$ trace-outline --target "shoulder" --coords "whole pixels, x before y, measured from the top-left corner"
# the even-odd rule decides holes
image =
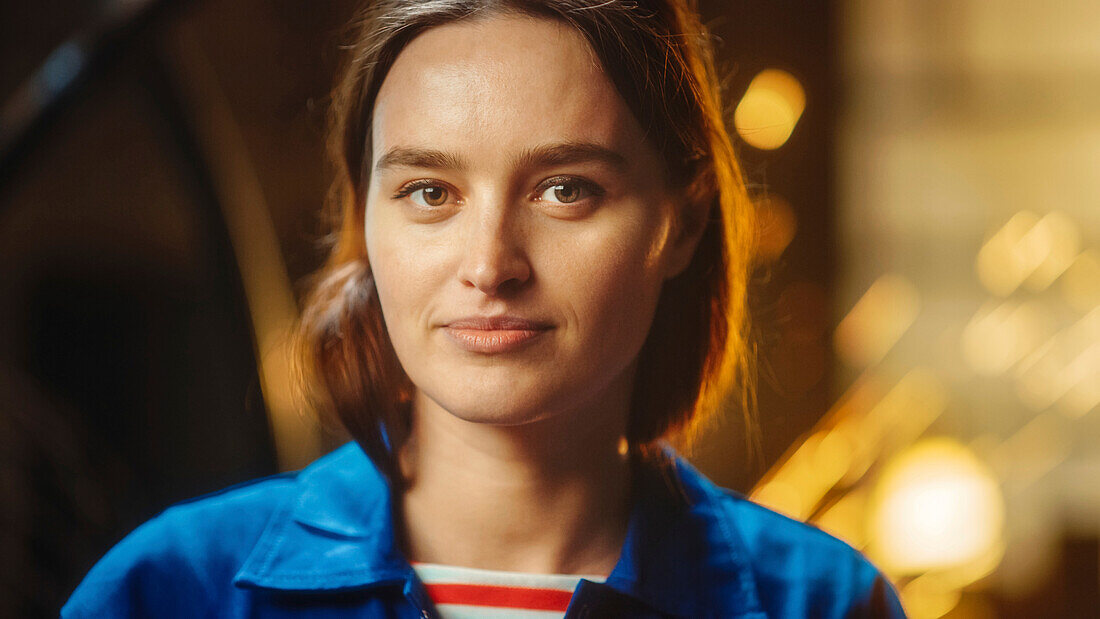
[[[843,541],[815,527],[770,510],[734,492],[719,488],[681,460],[677,467],[688,491],[714,514],[713,525],[722,528],[722,536],[714,535],[710,539],[722,539],[744,557],[744,562],[751,573],[761,605],[768,616],[800,616],[833,617],[869,616],[904,617],[895,591],[883,574],[861,553]]]
[[[93,567],[62,610],[64,617],[127,616],[211,616],[225,593],[225,588],[261,534],[272,514],[290,495],[296,480],[294,475],[280,475],[250,482],[173,506],[139,527],[113,548]]]
[[[239,591],[231,585],[235,574],[246,561],[276,513],[289,509],[300,490],[300,479],[310,468],[300,473],[286,473],[243,483],[223,490],[174,505],[136,529],[115,546],[91,569],[62,610],[63,617],[126,616],[192,617],[211,616],[231,606]],[[316,463],[314,467],[338,454],[333,454]]]

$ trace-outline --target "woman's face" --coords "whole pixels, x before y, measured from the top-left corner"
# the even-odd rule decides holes
[[[581,34],[556,21],[518,16],[495,16],[430,28],[403,49],[383,82],[373,111],[372,158],[365,222],[367,251],[389,335],[403,367],[418,390],[418,403],[439,406],[462,420],[516,425],[561,414],[591,411],[628,397],[634,362],[649,329],[663,280],[685,267],[695,243],[673,237],[672,216],[677,207],[664,182],[660,160]]]

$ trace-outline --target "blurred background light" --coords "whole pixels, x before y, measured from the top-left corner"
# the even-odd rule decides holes
[[[1079,254],[1067,269],[1061,279],[1061,294],[1066,303],[1078,311],[1086,312],[1100,306],[1100,253],[1096,249],[1090,248]]]
[[[1022,243],[1030,243],[1043,248],[1044,258],[1024,281],[1024,286],[1034,292],[1045,290],[1073,263],[1080,250],[1080,233],[1075,223],[1064,214],[1054,211],[1045,215],[1026,236]],[[1033,236],[1039,238],[1031,240]]]
[[[769,194],[756,201],[756,222],[757,228],[756,259],[765,262],[773,262],[779,258],[793,239],[797,228],[797,219],[789,203],[782,197],[773,193]]]
[[[919,442],[901,453],[887,465],[879,480],[872,499],[869,552],[884,568],[895,574],[918,573],[956,568],[982,559],[1001,545],[1004,509],[997,479],[967,448],[950,439],[930,439]]]
[[[915,368],[902,377],[870,411],[860,431],[875,438],[881,451],[890,448],[897,449],[918,439],[945,410],[950,394],[934,372],[924,368]]]
[[[804,514],[808,512],[808,508],[802,498],[799,488],[792,484],[780,479],[776,479],[757,487],[752,496],[753,500],[774,510],[794,518],[805,518]]]
[[[972,368],[980,374],[994,375],[1006,372],[1022,359],[1034,351],[1047,340],[1053,329],[1049,316],[1049,310],[1036,302],[993,301],[980,308],[964,329],[962,336],[962,348],[964,357]]]
[[[1080,241],[1078,229],[1068,217],[1053,211],[1040,218],[1028,211],[1022,211],[1017,213],[983,245],[978,255],[976,267],[980,281],[991,292],[1000,296],[1008,296],[1024,283],[1033,291],[1043,290],[1061,275],[1075,259],[1079,250]]]
[[[1067,420],[1052,411],[1037,415],[1018,430],[989,452],[988,462],[1001,479],[1005,479],[1017,490],[1024,488],[1036,482],[1066,460],[1071,450],[1071,443],[1068,436]]]
[[[911,283],[899,275],[883,275],[873,283],[836,328],[834,340],[838,356],[849,366],[859,368],[870,366],[882,359],[915,320],[920,308],[919,294]]]
[[[900,592],[906,611],[910,619],[934,619],[944,615],[956,607],[961,597],[961,591],[956,587],[947,586],[943,583],[933,574],[925,574],[914,579],[904,585]]]
[[[867,493],[861,489],[846,494],[822,513],[814,524],[858,549],[862,549],[866,544],[866,525]]]
[[[1045,343],[1021,362],[1016,372],[1017,392],[1024,403],[1034,410],[1043,410],[1052,406],[1068,394],[1074,393],[1064,406],[1072,416],[1081,416],[1096,406],[1096,384],[1100,382],[1100,306],[1048,339]]]
[[[734,125],[741,138],[747,143],[761,150],[777,150],[786,143],[802,115],[805,107],[805,92],[800,82],[792,74],[776,69],[767,69],[755,76],[735,110]]]
[[[846,393],[822,420],[814,431],[798,442],[764,478],[751,494],[753,500],[794,517],[808,519],[842,533],[842,538],[863,544],[865,524],[861,518],[855,518],[853,510],[858,505],[862,510],[863,498],[855,498],[876,463],[912,443],[939,417],[945,408],[947,395],[943,386],[932,372],[918,367],[890,386],[870,376],[861,380]]]
[[[259,176],[248,151],[247,142],[210,62],[193,33],[186,27],[181,27],[177,37],[173,40],[176,66],[184,92],[194,112],[196,127],[201,136],[207,159],[212,162],[214,188],[218,193],[227,230],[230,236],[250,314],[260,387],[268,410],[268,418],[281,470],[295,470],[305,467],[322,452],[320,429],[307,401],[294,392],[295,378],[293,368],[292,331],[299,314],[294,290]]]
[[[1012,216],[982,247],[977,257],[976,268],[981,283],[991,292],[1000,296],[1006,296],[1012,293],[1022,282],[1040,263],[1049,249],[1046,237],[1042,235],[1031,235],[1031,243],[1023,243],[1024,238],[1031,232],[1038,220],[1036,215],[1028,211],[1021,211]]]

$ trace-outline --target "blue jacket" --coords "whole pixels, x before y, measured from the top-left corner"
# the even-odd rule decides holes
[[[424,589],[395,543],[388,484],[357,445],[351,442],[300,472],[255,481],[170,508],[126,537],[92,569],[62,610],[63,617],[346,617],[431,618],[437,615]],[[604,585],[581,580],[566,617],[903,617],[894,589],[864,557],[844,543],[815,528],[777,514],[719,488],[677,457],[672,457],[671,477],[655,469],[642,472],[621,557]]]

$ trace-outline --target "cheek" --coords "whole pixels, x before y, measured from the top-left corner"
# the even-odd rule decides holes
[[[367,215],[365,229],[368,260],[372,271],[386,323],[396,346],[400,346],[398,341],[403,331],[417,322],[429,304],[433,283],[441,270],[443,261],[438,247],[420,237],[415,228],[384,214]]]
[[[643,225],[639,223],[612,235],[579,236],[573,251],[561,253],[568,262],[562,269],[564,280],[558,289],[573,291],[574,297],[563,301],[571,306],[578,324],[582,325],[592,344],[604,349],[608,348],[629,350],[640,346],[647,333],[663,282],[659,256],[665,233],[664,225]]]

